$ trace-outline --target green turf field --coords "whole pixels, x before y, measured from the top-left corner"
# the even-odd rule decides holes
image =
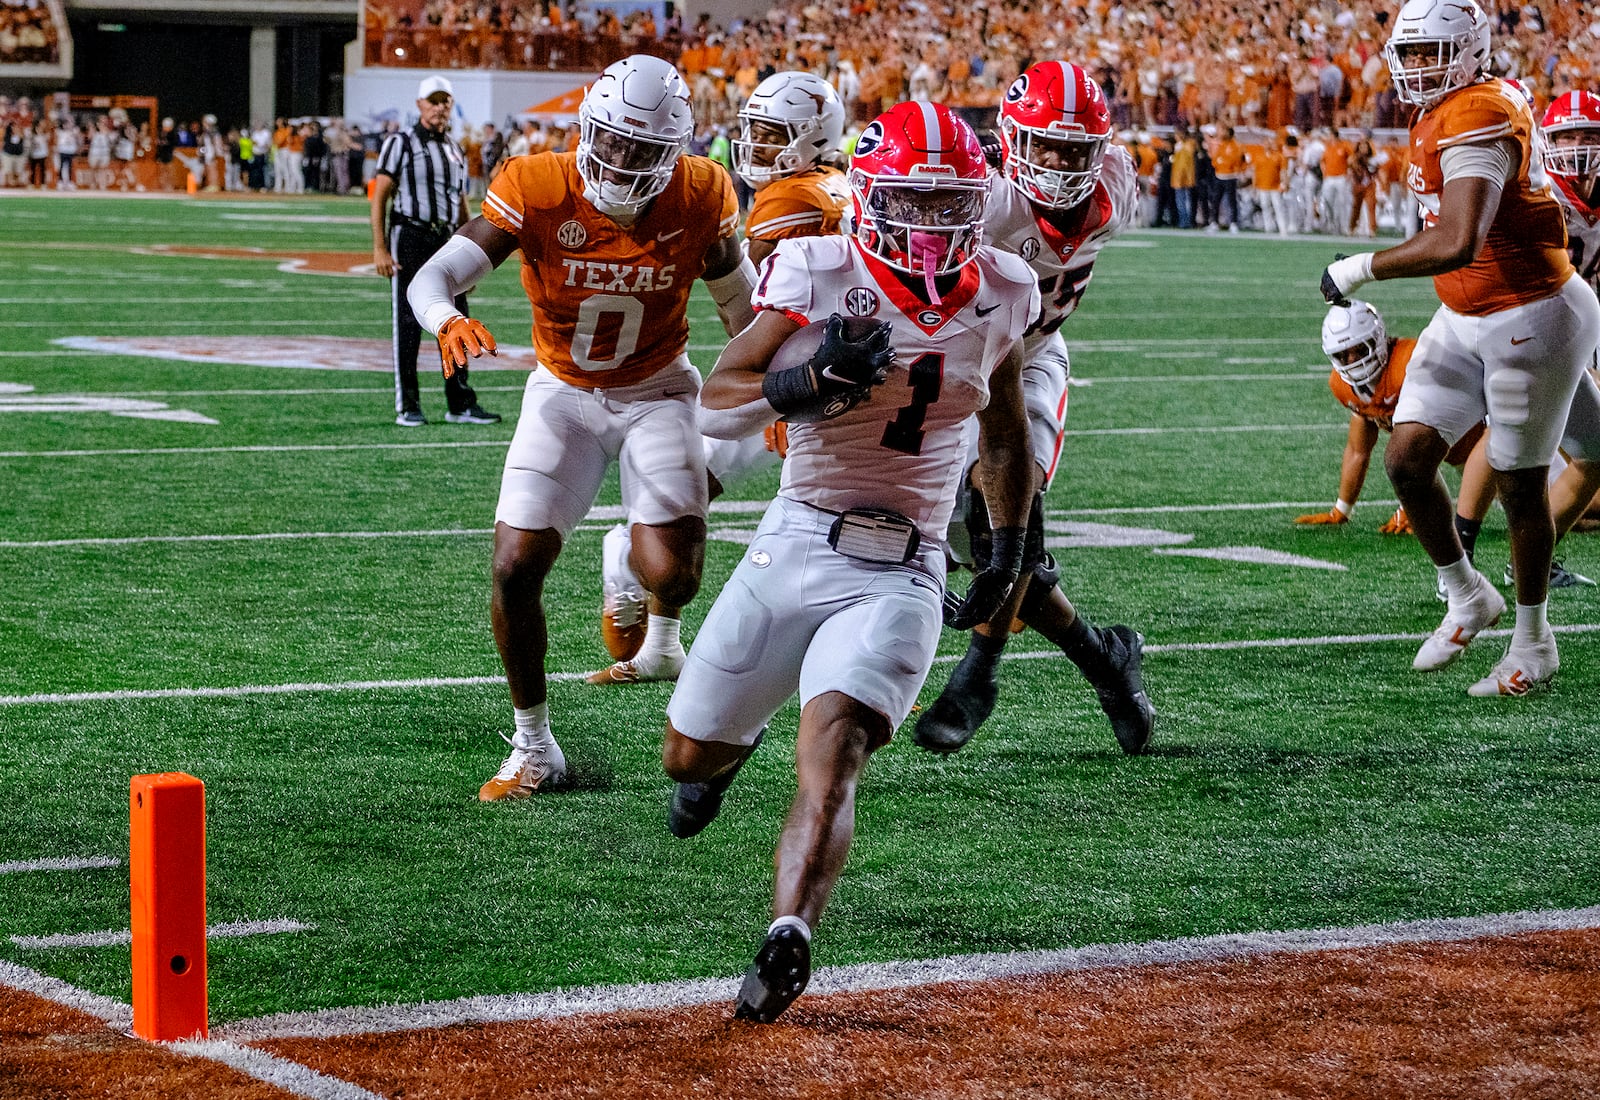
[[[211,922],[291,918],[313,930],[212,941],[212,1020],[280,1011],[738,973],[769,920],[771,852],[792,792],[793,705],[735,785],[719,822],[690,843],[668,836],[658,750],[667,685],[602,690],[566,679],[551,686],[551,709],[577,788],[520,804],[480,806],[475,791],[500,763],[511,715],[486,617],[492,508],[523,374],[480,372],[474,379],[505,425],[395,428],[387,374],[190,362],[80,350],[56,340],[209,336],[242,352],[284,337],[388,338],[388,288],[381,280],[284,273],[272,262],[133,253],[150,243],[365,252],[364,204],[98,200],[0,199],[0,572],[0,862],[126,854],[128,777],[181,769],[207,782]],[[1414,640],[1201,649],[1193,644],[1424,633],[1438,624],[1431,569],[1413,540],[1378,536],[1394,497],[1376,460],[1363,502],[1346,528],[1295,528],[1294,515],[1332,504],[1346,419],[1323,384],[1317,279],[1336,243],[1136,233],[1104,256],[1082,310],[1065,327],[1078,380],[1052,510],[1067,591],[1093,621],[1134,623],[1150,640],[1145,679],[1161,715],[1151,756],[1124,759],[1078,674],[1060,658],[1008,661],[998,714],[962,754],[936,760],[901,736],[871,763],[862,786],[856,848],[816,942],[819,965],[1594,904],[1600,833],[1600,632],[1562,634],[1563,669],[1552,692],[1533,700],[1471,700],[1463,692],[1503,651],[1503,638],[1483,639],[1445,673],[1413,674]],[[127,947],[25,948],[11,938],[127,928],[127,868],[0,874],[0,956],[123,1000],[131,991]],[[598,668],[599,520],[577,532],[550,586],[553,673]],[[474,297],[474,310],[505,344],[528,344],[526,302],[509,268]],[[57,393],[155,402],[215,423],[15,408]],[[1432,310],[1425,282],[1371,288],[1393,331],[1414,336]],[[1600,624],[1600,589],[1556,591],[1550,613],[1557,627]],[[1154,552],[1252,546],[1346,568],[1248,563]],[[703,595],[686,614],[690,637],[741,547],[713,539]],[[721,339],[708,296],[696,294],[692,357],[709,368]],[[1498,511],[1479,542],[1479,564],[1497,580],[1508,550]],[[1600,538],[1577,535],[1561,550],[1570,568],[1600,577]],[[725,499],[762,501],[776,485],[767,474]],[[753,514],[715,513],[712,530],[750,530]],[[310,687],[189,696],[138,693],[285,686]],[[442,421],[439,385],[424,384],[426,412]],[[1012,651],[1040,654],[1043,642],[1023,634]],[[922,696],[930,702],[950,669],[942,663]],[[367,537],[205,538],[316,533]]]

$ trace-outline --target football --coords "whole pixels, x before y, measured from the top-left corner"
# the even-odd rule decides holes
[[[774,355],[767,368],[770,373],[803,366],[813,355],[822,341],[826,325],[826,318],[803,326],[788,337]],[[869,392],[868,386],[856,390],[831,396],[813,410],[791,413],[782,419],[789,423],[811,423],[834,418],[843,414],[861,402]],[[875,319],[845,316],[845,336],[852,341],[866,339],[880,323]]]

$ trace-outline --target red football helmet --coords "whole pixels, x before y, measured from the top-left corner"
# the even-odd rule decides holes
[[[1586,177],[1600,171],[1600,96],[1586,91],[1572,91],[1557,98],[1546,111],[1542,121],[1545,168],[1550,174],[1570,177]]]
[[[999,113],[999,125],[1004,144],[1004,170],[1007,177],[1036,204],[1053,209],[1072,208],[1089,196],[1098,181],[1105,152],[1113,133],[1109,111],[1102,89],[1084,68],[1060,60],[1037,63],[1018,76],[1006,92]]]
[[[978,138],[969,125],[943,105],[920,102],[900,103],[871,122],[856,141],[849,178],[854,200],[854,232],[863,247],[897,270],[925,275],[931,288],[934,276],[952,272],[974,259],[981,235],[987,192],[987,168]]]

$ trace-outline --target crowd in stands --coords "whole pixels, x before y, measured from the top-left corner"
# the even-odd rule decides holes
[[[60,61],[60,34],[51,8],[37,0],[0,0],[0,65],[54,65]]]

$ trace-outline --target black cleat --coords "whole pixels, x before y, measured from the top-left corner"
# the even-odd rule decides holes
[[[914,743],[933,753],[946,755],[956,752],[968,742],[995,708],[999,689],[992,662],[986,669],[979,669],[970,652],[956,667],[939,697],[918,719],[913,734]]]
[[[669,808],[668,827],[671,834],[680,839],[688,839],[698,834],[718,816],[727,787],[707,783],[676,783]]]
[[[680,839],[688,839],[698,834],[718,816],[725,794],[732,784],[738,772],[760,744],[768,730],[764,726],[745,754],[730,770],[710,781],[702,783],[675,783],[669,808],[668,823],[669,833]]]
[[[1560,560],[1552,560],[1548,580],[1548,589],[1590,586],[1595,586],[1596,582],[1591,578],[1567,569]],[[1508,562],[1503,575],[1503,585],[1512,587],[1515,582],[1513,567]]]
[[[1117,625],[1101,630],[1101,637],[1107,656],[1107,670],[1101,682],[1093,682],[1101,708],[1110,720],[1115,737],[1125,754],[1136,755],[1145,752],[1151,739],[1156,711],[1143,689],[1141,675],[1143,636],[1128,626]]]
[[[745,976],[736,1000],[735,1018],[762,1023],[773,1023],[805,989],[810,977],[810,942],[793,925],[785,925],[770,932]]]

